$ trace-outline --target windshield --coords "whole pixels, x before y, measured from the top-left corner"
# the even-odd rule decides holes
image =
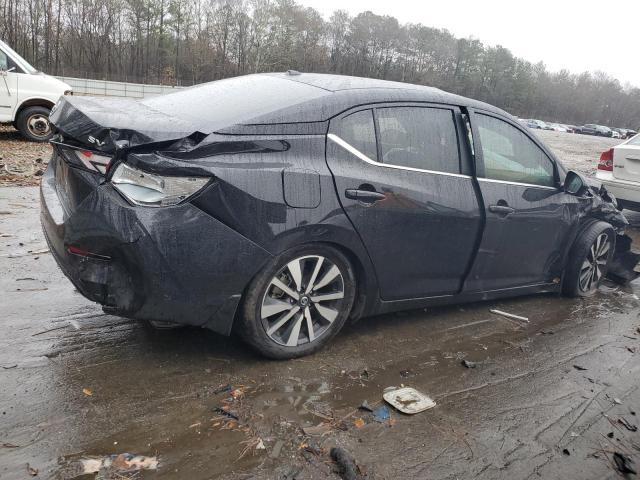
[[[27,73],[32,74],[38,71],[32,66],[17,53],[1,40],[0,41],[0,50],[4,51],[15,63]]]

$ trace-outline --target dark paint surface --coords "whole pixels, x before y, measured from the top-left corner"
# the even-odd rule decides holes
[[[474,265],[465,283],[465,291],[469,292],[501,289],[518,286],[552,282],[554,277],[560,277],[563,268],[564,252],[569,234],[577,219],[577,201],[575,197],[565,194],[563,190],[481,181],[479,183],[485,205],[486,221],[484,232]],[[515,212],[508,214],[494,213],[489,210],[492,205],[502,205],[512,207]]]
[[[270,257],[302,243],[324,242],[343,250],[355,267],[359,288],[356,316],[434,304],[557,290],[567,252],[583,219],[594,215],[614,222],[623,215],[593,190],[581,199],[562,192],[504,183],[477,183],[463,115],[469,109],[472,127],[475,108],[515,123],[509,115],[491,106],[434,89],[398,83],[322,75],[267,74],[214,82],[135,104],[65,97],[52,116],[62,143],[113,154],[112,173],[120,162],[163,175],[206,176],[212,179],[200,193],[179,206],[156,209],[129,205],[109,184],[109,178],[83,171],[62,144],[54,147],[59,154],[49,166],[43,182],[43,223],[61,266],[84,295],[125,316],[207,326],[220,333],[230,333],[236,307],[247,285]],[[359,106],[417,105],[450,112],[458,143],[459,169],[466,175],[446,175],[425,171],[385,168],[367,163],[328,140],[327,134],[343,112]],[[81,261],[64,252],[69,242],[111,258],[107,265]],[[375,191],[381,198],[369,204],[344,193],[348,190]],[[502,202],[516,209],[504,219],[490,211],[491,206]],[[565,168],[558,164],[558,182]]]

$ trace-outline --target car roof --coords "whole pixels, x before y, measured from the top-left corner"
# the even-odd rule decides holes
[[[308,131],[326,131],[326,122],[342,112],[361,105],[391,102],[417,102],[442,104],[482,109],[512,118],[509,114],[493,106],[431,87],[391,81],[339,75],[290,72],[248,75],[211,82],[184,89],[165,95],[144,99],[141,103],[154,110],[192,123],[202,133],[220,132],[231,133],[250,126],[258,128],[283,124],[298,124],[317,125]]]
[[[428,86],[385,80],[330,74],[302,73],[285,73],[263,74],[287,81],[296,82],[322,89],[332,93],[332,95],[311,100],[307,106],[309,114],[319,120],[326,120],[352,107],[364,104],[387,102],[421,102],[445,104],[482,109],[505,115],[513,119],[511,115],[496,107],[482,102],[447,92],[437,88]],[[319,103],[323,103],[323,108],[318,110]]]

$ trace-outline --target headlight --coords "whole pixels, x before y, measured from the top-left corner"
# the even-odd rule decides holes
[[[133,204],[152,207],[170,206],[179,204],[202,189],[210,179],[206,177],[186,177],[164,176],[149,173],[121,163],[113,174],[111,181],[115,188],[127,199]]]

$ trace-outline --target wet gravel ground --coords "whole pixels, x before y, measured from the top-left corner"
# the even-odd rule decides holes
[[[46,168],[47,163],[51,155],[51,146],[47,143],[30,142],[23,138],[18,131],[9,125],[0,124],[0,186],[21,186],[38,185],[40,177]]]
[[[343,446],[355,457],[366,479],[534,478],[619,479],[613,465],[614,451],[640,462],[640,433],[631,430],[640,423],[640,284],[623,287],[608,285],[590,299],[568,299],[551,295],[407,312],[365,319],[345,329],[328,348],[311,357],[282,362],[266,361],[239,342],[197,329],[156,331],[139,322],[110,316],[78,294],[58,270],[39,229],[37,188],[0,187],[0,479],[26,479],[37,469],[39,478],[82,478],[79,460],[127,452],[159,458],[159,469],[128,474],[104,470],[98,478],[229,479],[339,479],[327,452],[331,446]],[[370,412],[357,409],[365,401],[378,407],[384,387],[409,385],[433,397],[437,407],[410,417],[391,410],[390,418],[378,423]],[[488,312],[492,307],[529,318],[529,322],[513,321]],[[631,233],[639,249],[640,215],[630,213]],[[567,134],[553,134],[566,151],[579,152],[583,145],[570,146]],[[476,362],[476,368],[464,368],[462,359]],[[583,171],[591,164],[586,154],[581,164]],[[606,144],[592,146],[598,154]]]

